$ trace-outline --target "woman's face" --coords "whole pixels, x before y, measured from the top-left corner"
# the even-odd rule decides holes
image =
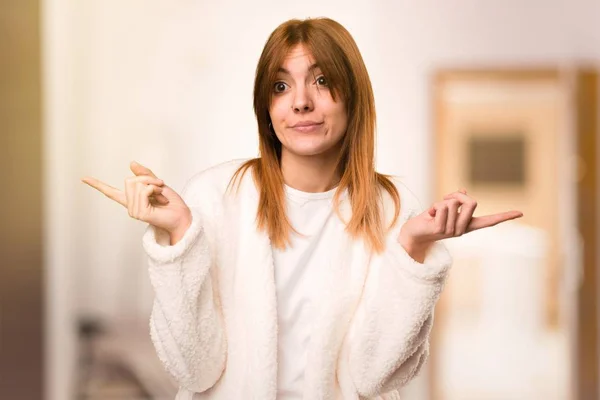
[[[293,48],[285,59],[272,89],[274,93],[272,103],[269,110],[273,128],[282,145],[282,157],[286,152],[298,156],[315,156],[336,155],[347,127],[347,116],[344,102],[337,96],[335,102],[332,98],[327,79],[323,74],[306,48],[300,44]]]

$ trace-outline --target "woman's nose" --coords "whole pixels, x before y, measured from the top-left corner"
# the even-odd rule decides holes
[[[306,89],[300,89],[296,94],[292,105],[292,109],[297,113],[311,111],[313,108],[313,103],[311,99],[309,94]]]

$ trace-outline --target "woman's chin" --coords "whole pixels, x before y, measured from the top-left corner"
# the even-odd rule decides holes
[[[304,147],[296,147],[287,150],[296,156],[303,157],[314,157],[328,155],[332,149],[328,147],[321,146],[317,147],[313,146],[308,146]]]

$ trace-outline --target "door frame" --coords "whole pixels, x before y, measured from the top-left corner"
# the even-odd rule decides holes
[[[572,350],[570,376],[572,399],[599,399],[598,317],[598,282],[600,275],[596,273],[599,257],[597,249],[599,244],[598,228],[600,224],[598,209],[599,200],[598,191],[598,140],[598,73],[594,69],[541,67],[537,68],[457,68],[441,69],[435,72],[432,79],[433,143],[435,177],[433,177],[435,199],[442,196],[439,179],[441,168],[442,153],[443,95],[443,86],[454,80],[472,80],[521,81],[554,80],[564,89],[566,113],[570,122],[565,135],[565,151],[574,153],[579,165],[585,165],[585,171],[575,185],[565,182],[567,192],[576,192],[571,199],[576,211],[565,219],[575,225],[584,243],[593,245],[584,245],[580,265],[573,265],[581,270],[569,273],[586,277],[577,281],[571,311],[574,315],[572,326],[568,327]],[[440,326],[445,316],[445,303],[440,301],[436,309],[436,322],[431,334],[432,350],[428,366],[430,400],[442,400],[441,388],[436,379],[437,358],[435,348],[440,342],[441,335],[435,326]],[[569,160],[565,160],[566,177],[570,169]],[[556,285],[564,282],[552,282]]]

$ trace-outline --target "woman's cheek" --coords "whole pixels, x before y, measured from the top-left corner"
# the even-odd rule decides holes
[[[285,104],[286,104],[285,100],[280,98],[275,102],[274,103],[270,112],[271,116],[275,119],[279,121],[283,121],[285,117],[285,112],[287,108]]]

